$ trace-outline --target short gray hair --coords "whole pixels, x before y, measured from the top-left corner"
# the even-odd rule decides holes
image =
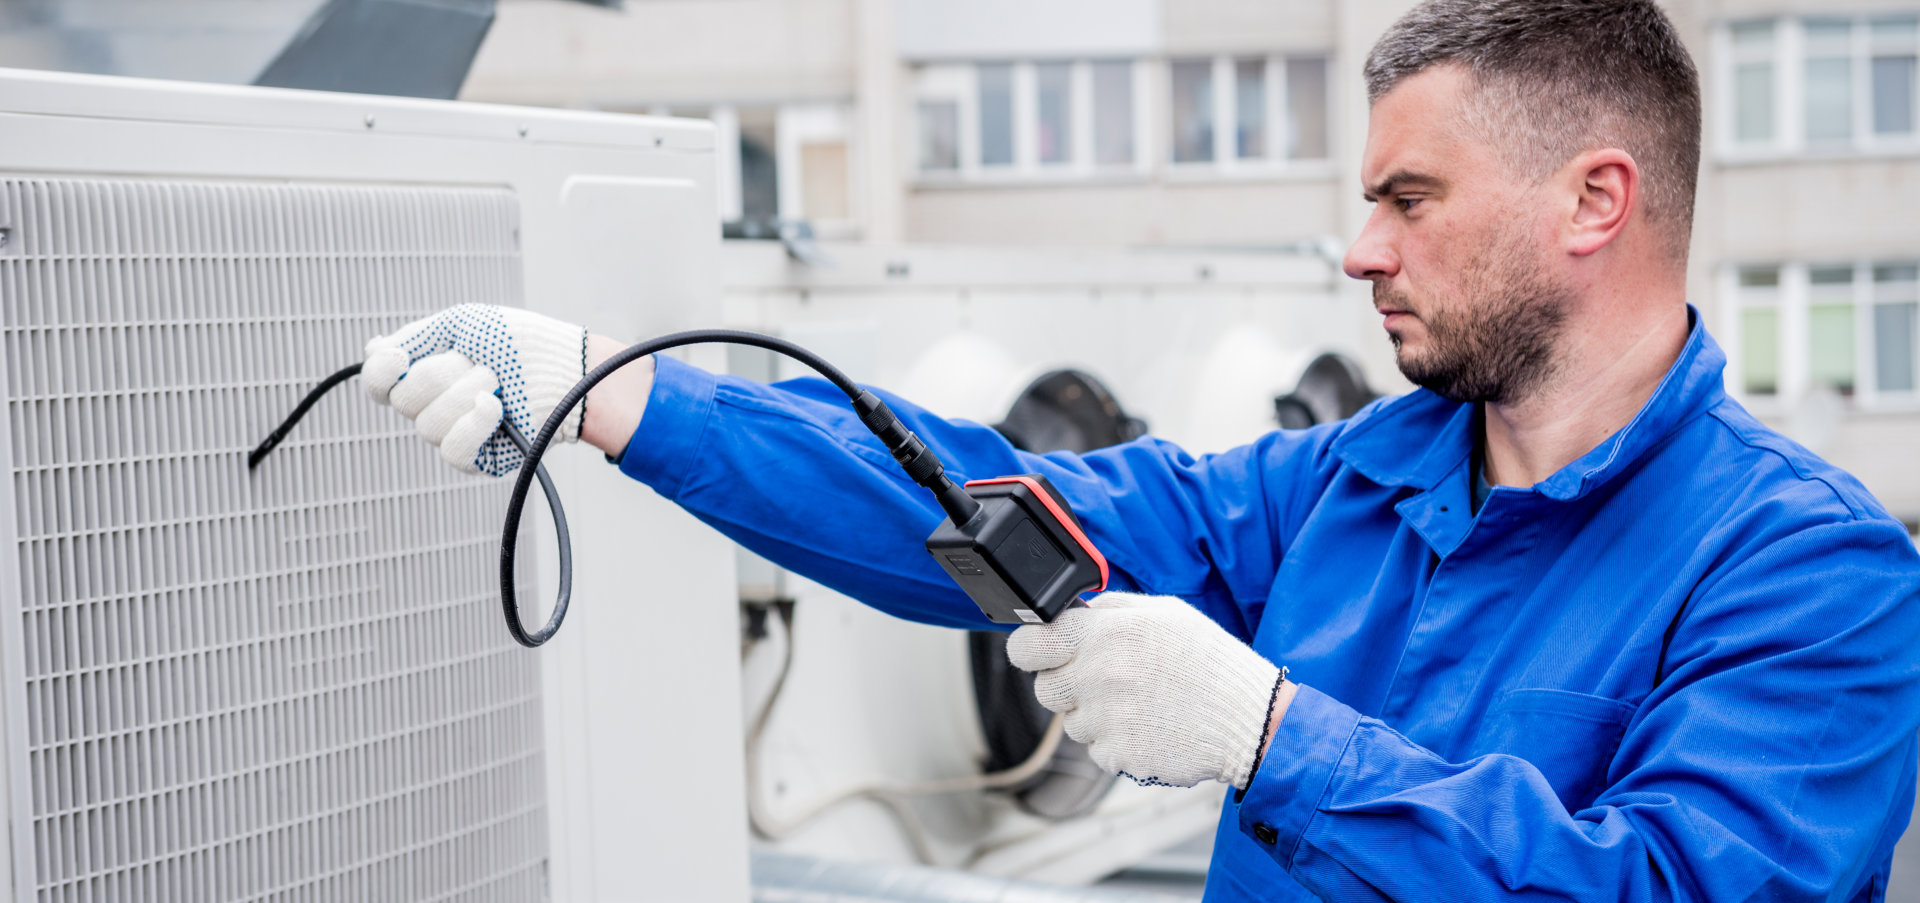
[[[1371,104],[1403,80],[1437,65],[1458,65],[1470,75],[1478,92],[1465,106],[1470,123],[1499,148],[1507,163],[1527,178],[1543,179],[1579,153],[1602,147],[1618,147],[1633,156],[1641,171],[1643,208],[1651,222],[1666,230],[1675,258],[1684,262],[1690,235],[1700,154],[1701,106],[1698,72],[1668,17],[1652,0],[1425,0],[1389,28],[1372,49],[1364,70]]]

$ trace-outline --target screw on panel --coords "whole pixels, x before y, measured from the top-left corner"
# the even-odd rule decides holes
[[[6,227],[0,227],[0,251],[4,251],[8,247],[11,236],[11,229]]]
[[[886,269],[886,276],[890,278],[908,278],[911,272],[910,263],[903,261],[887,262]]]
[[[518,126],[518,136],[525,139],[529,133],[529,128],[524,125]]]
[[[654,147],[661,147],[663,144],[663,138],[656,136],[653,141]]]
[[[367,114],[364,119],[365,126],[370,129],[375,127],[376,121],[374,115],[370,114]]]

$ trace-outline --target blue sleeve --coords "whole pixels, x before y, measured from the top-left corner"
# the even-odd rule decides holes
[[[929,493],[912,482],[855,416],[844,395],[822,380],[797,380],[772,386],[708,373],[670,358],[656,357],[656,378],[642,419],[619,465],[623,471],[772,562],[897,616],[939,625],[972,628],[991,626],[925,550],[924,541],[943,517]],[[1034,455],[1016,450],[993,429],[966,421],[944,420],[892,395],[878,394],[940,457],[956,481],[1023,473],[1043,473],[1070,503],[1089,538],[1110,561],[1110,589],[1177,595],[1197,605],[1238,636],[1248,639],[1278,567],[1284,545],[1329,477],[1332,428],[1272,433],[1250,446],[1196,460],[1165,441],[1145,439],[1092,453]]]
[[[1297,881],[1327,900],[1844,901],[1886,862],[1914,795],[1916,721],[1920,721],[1920,566],[1909,538],[1892,523],[1858,521],[1807,528],[1785,535],[1698,587],[1676,625],[1660,681],[1632,716],[1607,774],[1608,786],[1591,807],[1569,813],[1539,770],[1522,759],[1497,754],[1452,763],[1323,694],[1303,688],[1281,722],[1260,771],[1239,803],[1238,820]]]

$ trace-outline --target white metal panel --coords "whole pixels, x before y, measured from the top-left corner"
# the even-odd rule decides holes
[[[11,801],[16,836],[31,836],[32,859],[16,862],[16,888],[41,900],[158,899],[528,898],[543,893],[546,854],[537,666],[497,630],[491,566],[498,540],[486,517],[503,502],[503,488],[439,468],[402,423],[356,398],[332,398],[257,472],[245,468],[245,451],[315,381],[353,358],[360,339],[457,301],[518,302],[517,206],[507,191],[100,179],[0,180],[0,219],[11,231],[0,257],[0,302],[16,577],[0,634],[19,665],[25,717],[7,737],[8,772],[31,785]]]
[[[519,204],[522,272],[527,305],[627,339],[716,322],[719,297],[711,127],[692,121],[0,70],[0,173],[493,188],[510,191]],[[679,719],[683,711],[736,712],[740,693],[731,546],[610,468],[591,450],[563,447],[549,459],[575,524],[576,578],[572,621],[553,643],[540,652],[513,651],[540,662],[554,898],[746,900],[748,883],[738,718]],[[569,202],[569,182],[625,179],[647,186],[587,208]],[[542,514],[528,513],[538,536],[524,545],[550,574],[551,550]],[[315,334],[308,352],[338,340],[349,356],[366,335]],[[497,509],[462,515],[478,529],[494,529]],[[378,485],[416,487],[404,471]],[[329,405],[365,405],[346,390]],[[489,579],[490,561],[463,578]],[[325,432],[324,422],[308,422],[299,433]],[[487,615],[484,630],[503,629]]]

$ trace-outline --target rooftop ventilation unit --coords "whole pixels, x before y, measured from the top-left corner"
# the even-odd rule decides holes
[[[11,894],[17,900],[746,899],[731,548],[585,453],[552,462],[572,514],[580,571],[572,629],[539,654],[513,646],[498,619],[494,558],[507,483],[455,474],[393,413],[352,392],[329,396],[274,457],[250,474],[245,451],[323,374],[358,359],[365,338],[455,302],[522,303],[629,337],[715,322],[718,298],[710,133],[703,124],[258,89],[0,71],[0,620],[0,743]]]

